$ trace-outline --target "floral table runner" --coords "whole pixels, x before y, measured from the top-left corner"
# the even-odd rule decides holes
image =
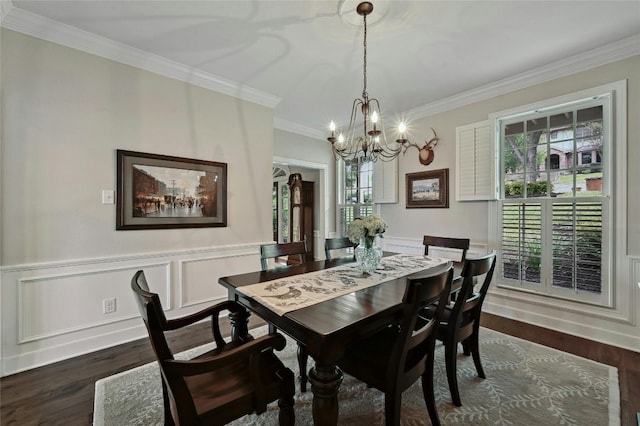
[[[438,257],[419,255],[400,254],[387,257],[383,257],[375,272],[370,275],[362,273],[356,262],[327,269],[237,288],[238,291],[258,301],[279,315],[283,315],[288,312],[306,307],[337,297],[420,271],[446,264],[450,260]]]

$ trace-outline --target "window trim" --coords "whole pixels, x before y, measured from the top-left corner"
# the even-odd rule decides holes
[[[627,224],[626,178],[627,170],[626,154],[627,150],[627,80],[621,80],[607,84],[518,107],[490,114],[489,118],[491,125],[491,139],[498,153],[500,138],[500,120],[525,113],[553,109],[559,105],[579,102],[589,97],[605,95],[612,96],[609,112],[609,161],[603,165],[603,173],[608,174],[607,189],[603,188],[603,193],[613,197],[608,214],[610,218],[609,223],[612,235],[609,259],[603,259],[603,263],[608,261],[608,273],[609,281],[607,288],[610,302],[604,305],[594,305],[590,310],[593,316],[627,322],[631,320],[632,308],[631,295],[617,290],[613,285],[619,277],[623,278],[628,275],[624,269],[628,262],[625,257],[627,250],[626,227],[615,224]],[[490,292],[519,301],[525,301],[538,305],[579,313],[584,313],[585,302],[565,299],[550,295],[515,288],[505,285],[500,276],[496,273],[496,284]],[[489,222],[488,227],[490,246],[498,249],[501,229],[499,229],[500,201],[489,202]],[[501,160],[496,154],[497,169],[501,170],[499,165]]]

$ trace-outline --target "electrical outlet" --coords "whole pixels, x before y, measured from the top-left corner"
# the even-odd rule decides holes
[[[103,314],[113,313],[116,312],[116,298],[109,298],[103,300]]]

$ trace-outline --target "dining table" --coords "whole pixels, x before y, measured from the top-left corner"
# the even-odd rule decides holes
[[[233,339],[252,339],[248,329],[249,316],[253,313],[298,342],[314,360],[314,366],[308,371],[308,379],[313,393],[312,414],[315,425],[336,425],[338,421],[338,395],[343,375],[337,364],[348,344],[383,329],[399,319],[408,276],[417,274],[432,273],[448,263],[447,259],[421,255],[409,255],[385,253],[380,265],[373,274],[362,274],[352,256],[313,261],[219,278],[218,282],[228,290],[228,299],[240,302],[247,310],[229,314]]]

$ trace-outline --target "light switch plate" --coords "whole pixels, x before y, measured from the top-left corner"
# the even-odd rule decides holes
[[[102,204],[114,204],[115,200],[114,199],[114,190],[102,190]]]

